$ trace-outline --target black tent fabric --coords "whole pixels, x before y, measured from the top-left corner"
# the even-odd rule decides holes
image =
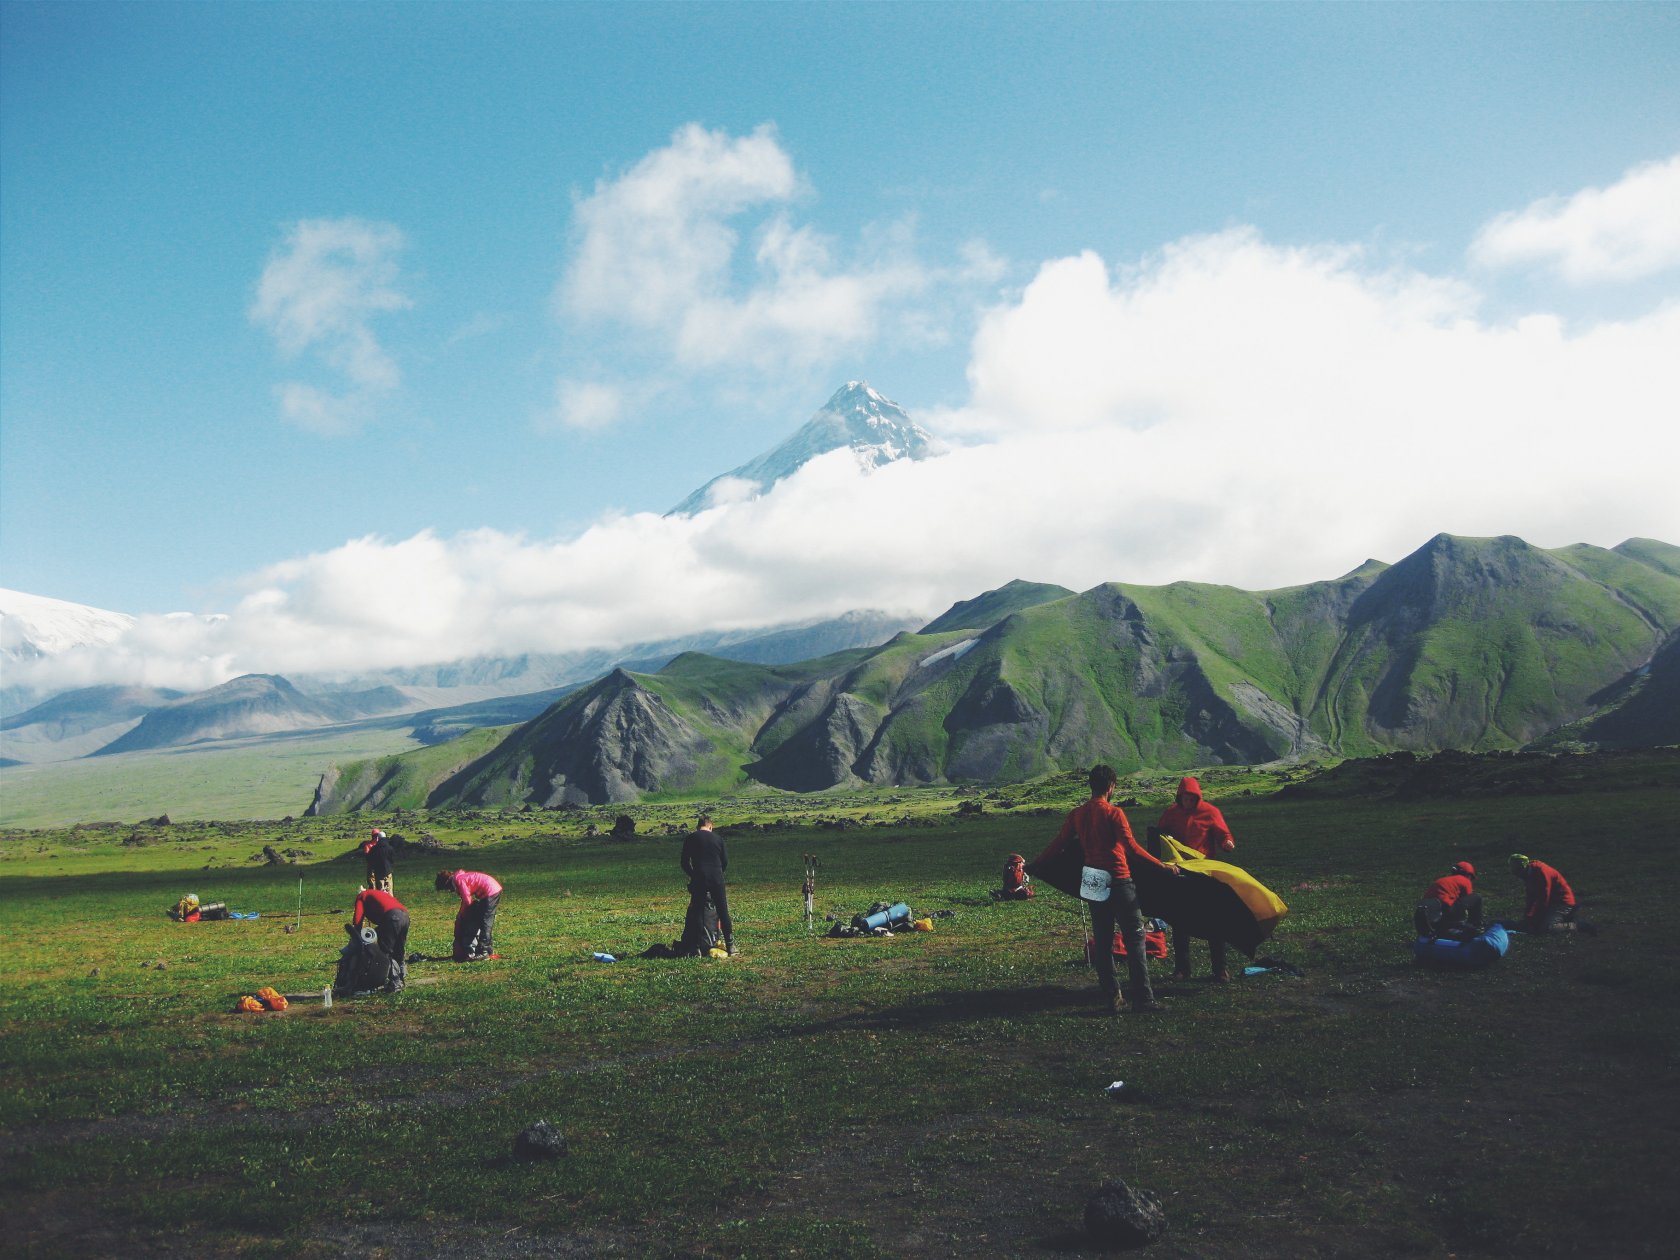
[[[1251,959],[1267,934],[1239,895],[1226,884],[1206,874],[1182,870],[1177,877],[1140,862],[1132,874],[1144,915],[1164,919],[1197,938],[1226,940]],[[1078,896],[1083,863],[1077,851],[1071,845],[1044,863],[1028,863],[1027,872],[1033,877],[1069,895]]]

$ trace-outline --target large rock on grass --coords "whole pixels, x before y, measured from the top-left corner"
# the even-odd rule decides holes
[[[1150,1191],[1134,1189],[1117,1179],[1103,1184],[1086,1203],[1083,1223],[1093,1245],[1110,1251],[1139,1248],[1159,1240],[1167,1231],[1167,1220],[1159,1198]]]
[[[537,1121],[516,1135],[513,1145],[513,1154],[519,1160],[559,1159],[567,1154],[567,1141],[564,1135],[547,1121]]]

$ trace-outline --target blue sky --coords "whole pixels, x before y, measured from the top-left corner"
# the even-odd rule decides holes
[[[934,611],[1015,576],[1062,582],[1208,580],[1260,587],[1335,575],[1371,556],[1394,561],[1436,532],[1516,533],[1544,546],[1680,534],[1673,498],[1676,318],[1680,7],[1671,5],[25,4],[0,4],[0,587],[134,614],[225,613],[240,631],[172,646],[230,669],[366,664],[354,645],[385,641],[400,656],[571,645],[878,605]],[[837,467],[681,529],[656,517],[695,487],[780,441],[847,379],[866,379],[959,449],[942,468],[868,479]]]

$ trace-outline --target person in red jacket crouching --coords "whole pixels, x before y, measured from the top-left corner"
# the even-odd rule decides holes
[[[1208,858],[1235,849],[1234,839],[1221,811],[1203,798],[1199,780],[1187,775],[1180,781],[1174,803],[1165,810],[1148,835],[1152,842],[1165,833]],[[1175,924],[1173,928],[1174,980],[1188,980],[1192,974],[1190,936],[1186,930]],[[1224,940],[1209,941],[1213,980],[1223,983],[1230,980]]]
[[[1465,924],[1479,932],[1482,927],[1482,898],[1473,889],[1474,866],[1466,861],[1459,861],[1452,866],[1449,873],[1430,884],[1414,911],[1414,925],[1418,936],[1432,938],[1448,935]]]
[[[1083,868],[1079,895],[1090,907],[1093,939],[1105,947],[1093,951],[1099,985],[1113,1014],[1122,1008],[1110,944],[1118,927],[1126,947],[1130,984],[1126,997],[1132,1013],[1149,1013],[1165,1009],[1154,997],[1147,968],[1142,915],[1130,870],[1133,863],[1151,864],[1178,875],[1177,867],[1162,863],[1138,845],[1123,811],[1109,802],[1119,777],[1111,767],[1099,763],[1088,772],[1090,800],[1068,814],[1060,830],[1033,865],[1041,866],[1072,845],[1082,858]]]
[[[353,906],[351,927],[359,928],[366,922],[374,927],[380,949],[392,960],[391,978],[387,985],[387,992],[400,992],[406,982],[406,947],[410,921],[406,909],[391,893],[378,889],[365,889],[359,893]]]
[[[1591,924],[1578,920],[1576,899],[1569,884],[1556,869],[1545,863],[1521,854],[1511,854],[1509,861],[1513,875],[1525,882],[1526,902],[1523,918],[1523,931],[1536,934],[1576,932],[1595,934],[1597,929]]]

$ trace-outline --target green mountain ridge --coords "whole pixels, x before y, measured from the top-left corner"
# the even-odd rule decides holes
[[[1257,763],[1307,756],[1520,748],[1565,729],[1656,743],[1680,741],[1680,714],[1661,702],[1672,693],[1680,652],[1663,652],[1680,625],[1680,547],[1634,539],[1612,550],[1578,545],[1547,552],[1513,537],[1463,538],[1442,534],[1393,566],[1370,561],[1340,578],[1261,593],[1186,581],[1156,588],[1111,582],[1078,594],[1021,581],[962,603],[918,633],[797,665],[764,667],[686,653],[655,674],[615,671],[511,731],[494,749],[447,776],[410,776],[388,805],[578,804],[717,794],[750,785],[804,792],[844,786],[1018,781],[1106,760],[1122,770]],[[318,813],[354,807],[327,792],[317,797]]]

